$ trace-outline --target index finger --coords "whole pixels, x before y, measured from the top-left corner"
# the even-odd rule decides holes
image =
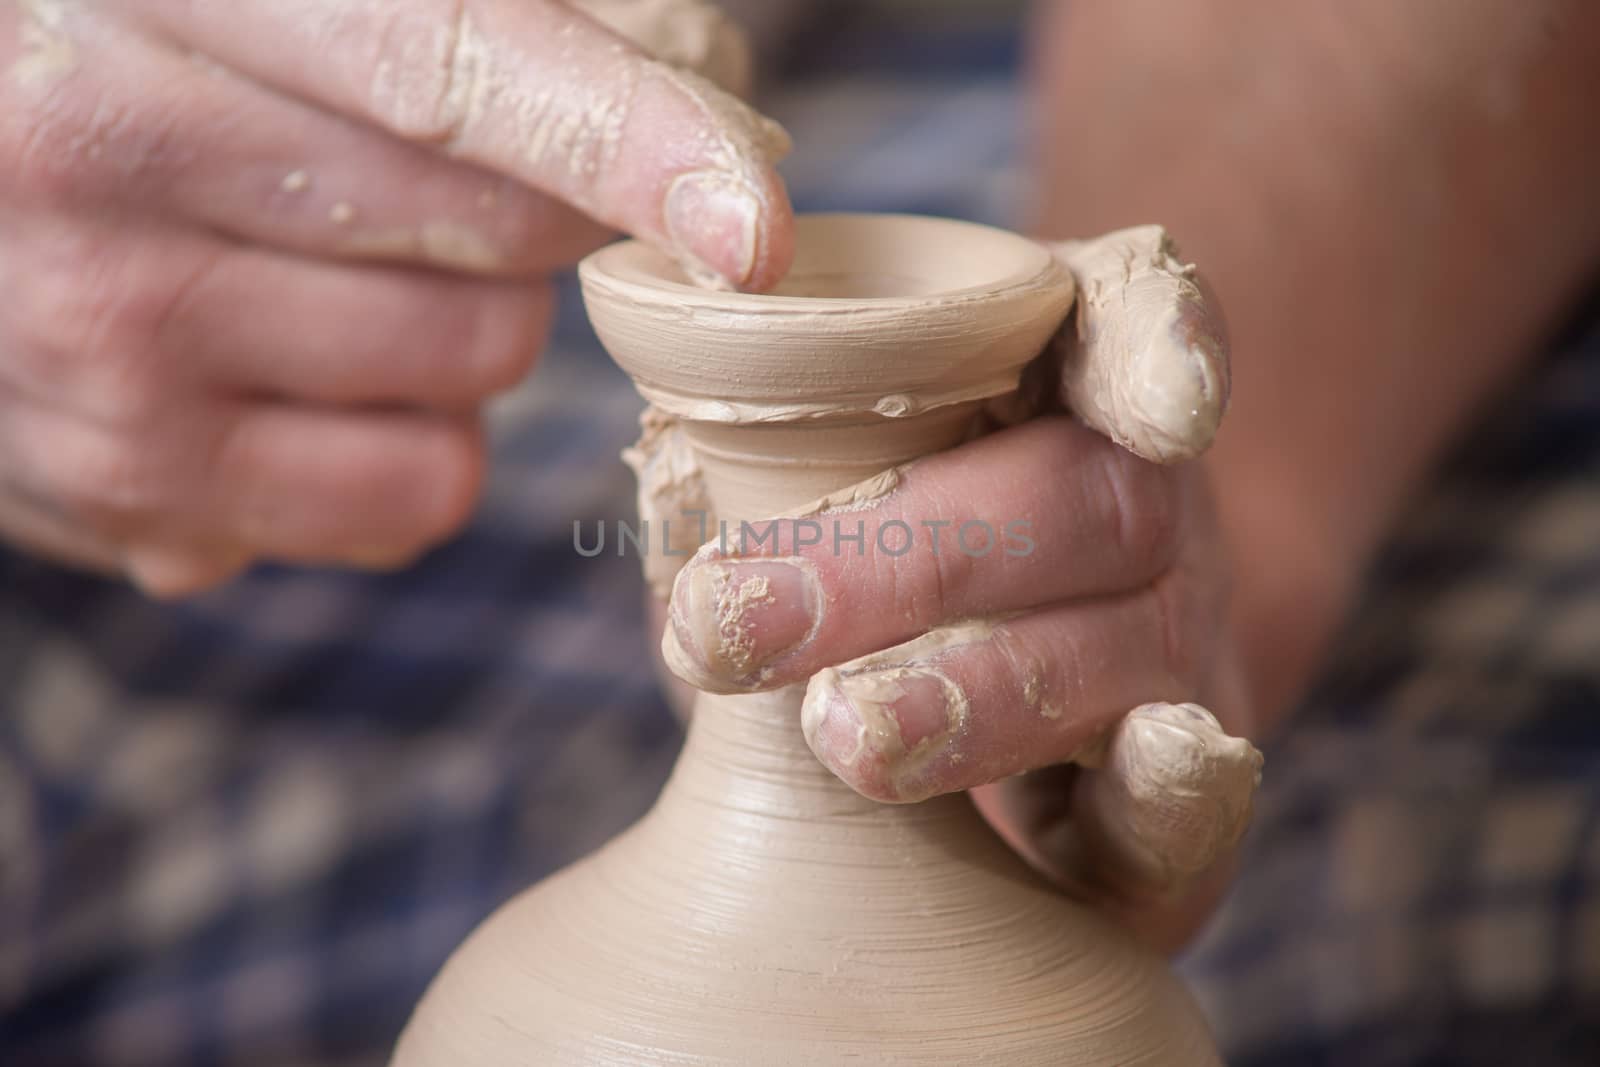
[[[792,211],[774,164],[790,147],[783,129],[704,79],[665,65],[559,0],[325,0],[310,4],[198,4],[175,0],[138,0],[135,11],[159,31],[233,69],[333,110],[359,117],[402,137],[499,171],[574,205],[599,220],[668,249],[702,282],[747,289],[766,289],[782,278],[792,255]]]

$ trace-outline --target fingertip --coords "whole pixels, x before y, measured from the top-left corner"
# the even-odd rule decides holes
[[[739,288],[749,292],[766,292],[776,287],[787,275],[793,263],[796,241],[796,226],[794,212],[782,179],[774,171],[770,176],[759,233],[756,258],[750,275]]]
[[[143,546],[129,549],[124,557],[124,568],[129,579],[141,593],[153,600],[167,602],[191,598],[210,591],[236,578],[248,565],[248,558],[242,553],[227,553],[207,554],[155,546]]]
[[[1224,340],[1206,305],[1198,299],[1179,299],[1170,313],[1153,321],[1136,377],[1136,407],[1144,424],[1144,433],[1135,435],[1135,451],[1152,461],[1168,463],[1195,458],[1206,451],[1213,442],[1228,404],[1231,383],[1228,355]]]
[[[640,85],[610,172],[597,183],[594,211],[636,236],[654,242],[680,263],[695,283],[716,289],[760,291],[774,287],[789,269],[794,247],[793,209],[776,164],[793,146],[782,127],[705,79],[651,60],[638,60]]]
[[[672,252],[696,284],[722,290],[764,291],[776,285],[788,271],[794,251],[794,218],[785,187],[775,173],[748,176],[709,168],[680,174],[670,182],[663,204],[663,226]]]
[[[966,697],[949,679],[931,668],[902,666],[856,673],[838,669],[825,669],[810,680],[802,707],[802,730],[809,746],[823,765],[862,796],[884,803],[913,803],[970,786],[962,770],[959,752],[967,709]]]
[[[475,417],[436,424],[431,442],[418,435],[419,471],[418,531],[424,548],[453,538],[470,523],[479,503],[487,476],[488,448],[485,430]]]

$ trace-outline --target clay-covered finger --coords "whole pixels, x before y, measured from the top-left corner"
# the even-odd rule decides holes
[[[1230,374],[1227,346],[1220,318],[1208,304],[1192,266],[1182,262],[1172,241],[1161,226],[1148,225],[1117,231],[1095,239],[1054,244],[1053,249],[1074,275],[1079,293],[1072,322],[1059,339],[1062,401],[1088,424],[1143,457],[1158,463],[1194,458],[1210,446],[1228,402]]]
[[[802,726],[809,745],[823,764],[860,793],[882,801],[907,802],[965,789],[1081,756],[1131,707],[1155,701],[1179,701],[1198,688],[1213,649],[1206,604],[1175,582],[1163,582],[1140,594],[1072,604],[1004,620],[976,621],[938,629],[904,644],[822,670],[807,685]]]
[[[710,82],[652,58],[597,22],[558,0],[404,0],[387,4],[332,0],[307,9],[281,5],[197,5],[170,0],[139,0],[132,13],[167,37],[276,88],[524,182],[606,223],[666,247],[706,282],[762,290],[781,279],[792,255],[792,219],[786,192],[772,164],[789,149],[782,130]]]
[[[1182,473],[1145,462],[1068,418],[1040,419],[924,460],[879,481],[876,497],[852,507],[730,530],[704,546],[676,577],[665,653],[679,675],[700,688],[720,693],[769,688],[804,680],[824,667],[880,650],[956,620],[1014,612],[1062,601],[1111,595],[1148,586],[1174,564],[1194,484]]]
[[[1233,850],[1248,825],[1263,757],[1246,739],[1228,735],[1212,712],[1194,703],[1151,703],[1134,708],[1106,734],[1102,748],[1078,759],[1087,769],[1078,784],[1075,809],[1078,828],[1093,859],[1095,876],[1107,884],[1157,896],[1185,886]]]
[[[1115,847],[1107,849],[1107,836],[1085,795],[1108,789],[1094,780],[1104,774],[1071,763],[1045,768],[974,789],[971,800],[1000,836],[1028,862],[1066,891],[1114,918],[1158,950],[1174,952],[1188,942],[1215,910],[1233,876],[1240,838],[1250,817],[1248,796],[1239,804],[1231,799],[1253,791],[1260,766],[1259,754],[1234,737],[1223,741],[1242,757],[1230,763],[1235,772],[1221,781],[1208,775],[1199,785],[1220,792],[1218,799],[1180,793],[1184,773],[1158,775],[1165,788],[1135,802],[1136,811],[1154,824],[1162,812],[1175,810],[1176,820],[1157,834],[1187,861],[1181,878],[1149,881],[1122,860]],[[1206,828],[1199,848],[1181,836],[1198,818],[1215,820]]]
[[[409,143],[357,119],[325,111],[158,41],[102,21],[71,19],[75,53],[68,84],[39,102],[31,117],[30,158],[51,195],[144,223],[154,217],[208,229],[237,240],[324,258],[391,261],[477,274],[526,275],[563,267],[605,241],[611,231],[568,205],[504,176]]]

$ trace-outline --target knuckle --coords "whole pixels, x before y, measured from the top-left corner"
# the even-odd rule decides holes
[[[46,382],[63,373],[99,340],[108,317],[108,293],[101,281],[103,258],[91,241],[80,239],[59,243],[53,248],[38,247],[37,242],[27,250],[35,254],[29,270],[11,272],[15,287],[5,305],[18,340],[40,355],[42,361],[28,368]]]
[[[55,496],[70,511],[94,520],[117,522],[149,514],[159,509],[167,494],[167,480],[163,471],[146,457],[149,453],[119,438],[90,431],[79,432],[45,455],[46,477]]]
[[[916,607],[928,613],[922,617],[932,621],[940,621],[982,610],[982,606],[972,603],[981,583],[977,579],[980,557],[974,555],[957,531],[953,544],[941,544],[937,552],[930,550],[921,554],[926,561],[923,567],[925,591]]]
[[[1205,642],[1202,635],[1210,628],[1202,624],[1204,606],[1191,583],[1181,571],[1165,575],[1154,583],[1151,590],[1151,602],[1164,662],[1172,678],[1180,682],[1193,683],[1205,677]]]
[[[1140,575],[1157,575],[1168,569],[1176,557],[1179,538],[1180,514],[1177,474],[1174,470],[1141,459],[1118,447],[1106,444],[1107,458],[1102,468],[1103,486],[1101,505],[1105,510],[1106,524],[1119,555]]]
[[[456,139],[469,118],[470,103],[478,96],[474,82],[483,75],[478,54],[480,47],[467,12],[465,0],[428,0],[400,5],[375,5],[372,10],[378,25],[364,28],[377,42],[370,88],[370,106],[380,122],[400,136],[413,141],[447,143]]]
[[[176,299],[157,279],[154,271],[143,274],[102,244],[87,238],[36,260],[18,299],[7,302],[18,344],[13,370],[46,395],[69,398],[74,407],[95,418],[120,426],[146,426],[161,408],[166,389],[161,327]]]
[[[0,120],[0,151],[8,162],[6,184],[14,201],[35,206],[56,206],[68,200],[83,188],[86,178],[94,169],[82,166],[84,155],[92,150],[92,138],[87,135],[89,127],[78,94],[62,91],[24,93],[15,91],[0,98],[7,116]]]
[[[962,529],[971,521],[971,502],[958,500],[925,486],[916,496],[906,495],[908,506],[904,513],[868,534],[874,538],[875,583],[903,627],[920,628],[983,610],[980,574],[985,556],[994,550],[984,533]]]

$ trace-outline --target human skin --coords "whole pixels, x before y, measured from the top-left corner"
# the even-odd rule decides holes
[[[190,594],[220,583],[257,559],[396,567],[462,526],[478,495],[485,459],[478,412],[487,398],[523,379],[541,346],[552,307],[547,276],[622,229],[659,243],[722,284],[760,290],[784,273],[793,217],[772,164],[787,146],[779,130],[710,85],[660,65],[561,3],[533,0],[193,4],[148,0],[106,5],[67,0],[4,0],[0,19],[0,536],[45,555],[128,575],[152,595]]]
[[[914,567],[892,558],[833,559],[826,546],[802,551],[816,590],[760,563],[774,598],[756,629],[761,687],[806,680],[827,665],[868,655],[973,616],[1005,616],[1011,640],[981,642],[954,655],[973,723],[933,791],[968,790],[997,831],[1041,869],[1168,949],[1192,935],[1227,886],[1228,857],[1177,890],[1096,869],[1074,822],[1086,777],[1061,762],[1140,701],[1201,701],[1235,734],[1268,735],[1302,693],[1350,603],[1366,564],[1407,496],[1490,396],[1537,352],[1539,339],[1592,275],[1600,248],[1600,134],[1588,110],[1599,94],[1600,10],[1580,2],[1391,5],[1375,1],[1320,10],[1246,0],[1175,6],[1150,0],[1132,4],[1041,4],[1031,36],[1039,233],[1062,238],[1160,220],[1202,269],[1229,325],[1235,368],[1233,403],[1214,450],[1201,461],[1157,467],[1064,419],[1036,420],[915,465],[898,491],[864,513],[867,523],[1024,515],[1042,535],[1032,558],[974,560],[952,552]],[[812,745],[859,790],[884,799],[899,744],[847,765],[829,747],[857,742],[842,730]],[[1074,695],[1053,739],[1038,741],[1037,710],[1017,697],[1019,671]],[[903,733],[942,713],[913,693],[895,704]],[[704,629],[718,606],[676,602],[668,625]],[[809,627],[804,604],[837,605],[853,625]],[[685,572],[676,589],[705,588]]]

